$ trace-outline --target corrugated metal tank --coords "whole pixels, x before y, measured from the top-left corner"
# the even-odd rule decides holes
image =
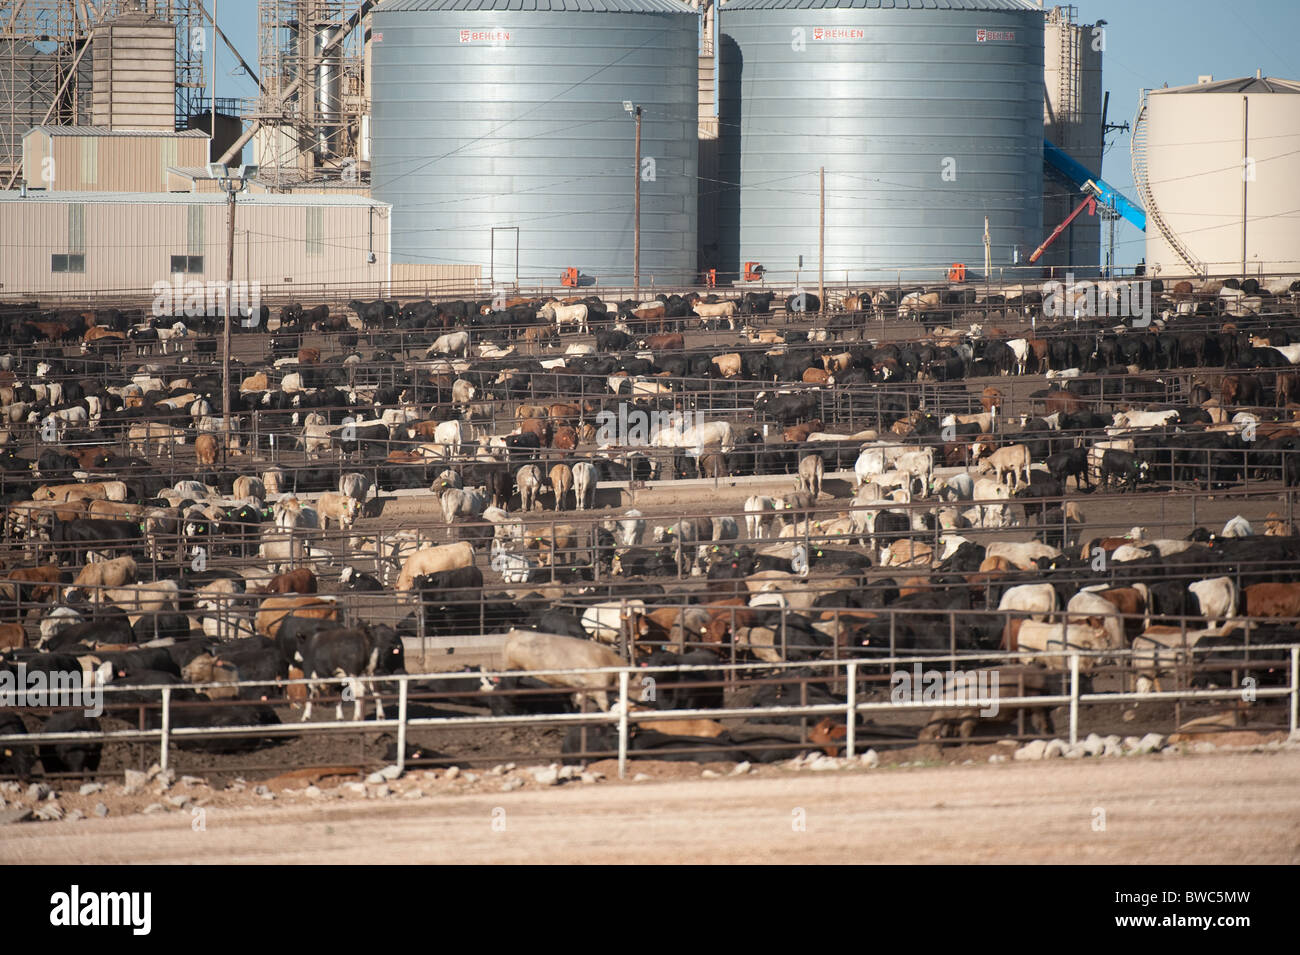
[[[1102,133],[1102,56],[1105,27],[1070,22],[1068,8],[1053,7],[1044,30],[1044,136],[1094,173],[1102,177],[1103,138]],[[1070,269],[1080,278],[1096,273],[1101,262],[1103,236],[1110,233],[1100,217],[1083,214],[1059,237],[1038,262],[1045,268]],[[1044,179],[1043,214],[1044,238],[1079,205],[1084,196],[1060,176],[1048,174]]]
[[[372,195],[394,205],[394,261],[481,265],[496,284],[509,284],[518,281],[556,283],[563,269],[574,266],[604,284],[630,284],[633,268],[634,119],[623,108],[626,100],[643,107],[641,187],[641,284],[683,283],[694,277],[697,239],[697,18],[691,9],[673,0],[387,0],[372,13]],[[493,263],[493,227],[519,230],[496,232]]]
[[[1199,265],[1213,275],[1300,275],[1300,82],[1263,78],[1236,79],[1151,91],[1146,104],[1146,173],[1154,209]],[[1191,270],[1164,237],[1150,208],[1145,253],[1148,275],[1186,275]]]
[[[740,184],[722,197],[719,239],[722,260],[733,273],[745,261],[759,261],[771,272],[787,275],[802,266],[802,281],[815,274],[818,260],[818,168],[826,166],[826,277],[880,278],[898,268],[965,263],[969,271],[982,271],[984,216],[989,216],[993,266],[1022,262],[1037,244],[1042,227],[1043,11],[1026,0],[735,0],[721,7],[723,157],[719,179]],[[934,268],[910,273],[914,277],[937,274]]]

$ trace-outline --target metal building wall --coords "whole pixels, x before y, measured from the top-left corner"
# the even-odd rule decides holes
[[[93,50],[86,51],[77,66],[76,75],[66,90],[59,106],[51,112],[49,107],[62,82],[58,69],[58,57],[51,53],[42,52],[23,41],[0,40],[0,172],[7,180],[11,165],[20,166],[22,159],[22,138],[29,129],[44,122],[76,125],[90,122],[93,81]]]
[[[169,187],[168,166],[201,167],[207,162],[208,140],[203,134],[162,132],[129,135],[96,133],[97,128],[80,127],[85,133],[73,134],[34,128],[24,139],[24,176],[32,186],[54,191],[129,192],[167,191]]]
[[[1300,275],[1300,83],[1269,80],[1281,92],[1198,92],[1196,86],[1152,91],[1148,98],[1147,175],[1159,214],[1210,275]],[[1185,275],[1188,268],[1155,228],[1149,225],[1146,235],[1147,274]],[[1243,270],[1243,230],[1245,235],[1245,261]]]
[[[721,7],[723,161],[719,178],[740,183],[721,198],[722,259],[734,273],[743,261],[757,261],[782,275],[794,271],[803,256],[802,277],[816,272],[818,248],[818,167],[826,166],[826,270],[836,278],[893,277],[894,269],[965,262],[969,271],[982,272],[984,215],[989,217],[994,267],[1024,260],[1038,242],[1042,224],[1042,149],[1043,13],[1025,0],[735,0]],[[933,267],[912,276],[942,274]]]
[[[1044,136],[1096,174],[1103,176],[1102,94],[1102,48],[1095,26],[1074,24],[1049,18],[1044,33]],[[1082,215],[1065,231],[1038,261],[1046,268],[1071,268],[1079,278],[1096,273],[1102,261],[1102,244],[1107,241],[1108,228],[1101,218]],[[1043,188],[1043,238],[1083,200],[1083,195],[1062,179],[1045,173]]]
[[[154,19],[142,13],[128,13],[97,29],[93,41],[93,124],[116,129],[148,129],[171,130],[175,129],[176,25],[171,22]]]
[[[191,254],[187,230],[191,208],[201,208],[203,273],[183,276],[183,280],[224,280],[226,264],[226,204],[224,195],[183,194],[151,195],[60,194],[19,198],[16,193],[0,193],[0,217],[7,234],[24,236],[24,242],[0,258],[0,286],[5,297],[39,293],[100,293],[150,289],[158,281],[171,281],[170,256]],[[384,294],[389,282],[388,232],[389,208],[360,198],[242,196],[237,204],[234,258],[235,280],[261,282],[264,298],[292,296],[320,300],[330,288],[351,287],[364,294]],[[71,247],[69,206],[80,206],[84,235],[85,273],[52,273],[51,255],[79,251]],[[309,254],[307,219],[311,208],[320,209],[322,240],[316,247],[319,254]],[[377,261],[366,262],[372,249]]]
[[[518,227],[518,281],[555,283],[564,268],[574,267],[604,283],[630,283],[633,264],[634,122],[622,105],[625,100],[643,106],[642,155],[653,163],[653,178],[641,181],[641,277],[643,285],[686,282],[695,276],[697,233],[697,17],[677,0],[537,0],[521,10],[516,0],[387,0],[372,13],[372,195],[394,205],[395,261],[479,265],[500,284],[515,281],[515,234],[496,232],[494,271],[491,228]]]

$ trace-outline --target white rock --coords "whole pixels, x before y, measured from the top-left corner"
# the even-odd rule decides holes
[[[651,777],[644,773],[637,773],[632,777],[632,781],[636,782],[645,781],[649,780]]]
[[[520,788],[524,785],[523,780],[518,778],[512,778],[507,780],[502,784],[501,789],[502,792],[511,792]]]
[[[268,790],[260,794],[261,798],[268,801],[273,801],[276,797],[274,792]]]
[[[181,777],[180,783],[188,787],[199,786],[206,786],[207,784],[203,778],[186,775]]]
[[[101,802],[96,804],[93,811],[97,817],[106,817],[110,814],[107,805]]]
[[[1139,748],[1147,748],[1151,751],[1162,748],[1165,738],[1162,734],[1152,732],[1145,735],[1139,744]]]
[[[581,769],[573,765],[564,765],[559,768],[559,778],[562,780],[569,780],[578,777],[581,773]]]
[[[165,807],[160,803],[151,803],[141,810],[142,814],[154,814],[165,811]]]
[[[746,761],[735,764],[729,775],[736,776],[746,774],[750,772],[751,768],[751,763]]]
[[[1168,746],[1160,750],[1161,755],[1166,756],[1182,756],[1182,750],[1176,746]]]
[[[1064,756],[1068,745],[1063,741],[1059,739],[1053,739],[1047,743],[1043,754],[1043,758],[1058,758]]]
[[[709,769],[704,769],[700,775],[704,778],[719,778],[720,774],[713,770]]]
[[[445,773],[445,778],[449,780],[457,778],[460,774],[460,770],[458,766],[450,766]]]
[[[82,785],[79,789],[79,795],[84,796],[90,795],[101,791],[105,788],[101,783],[91,782]]]
[[[603,773],[595,772],[583,772],[580,777],[582,783],[587,784],[595,783],[605,778]]]
[[[545,767],[535,767],[530,770],[535,782],[541,785],[548,786],[555,785],[560,781],[560,773],[555,765]]]
[[[1193,753],[1200,754],[1210,754],[1216,752],[1217,749],[1213,743],[1206,741],[1200,741],[1192,744],[1191,749]]]
[[[1106,741],[1096,733],[1091,733],[1080,744],[1088,755],[1093,757],[1102,755],[1106,747]]]
[[[378,773],[384,780],[389,781],[395,780],[402,775],[402,769],[395,764],[391,764],[381,769]]]
[[[263,797],[270,792],[269,788],[264,785],[257,785],[253,791],[254,795],[263,796]]]
[[[477,774],[470,772],[466,772],[462,775],[465,781],[471,783],[477,782],[478,778],[479,778]]]
[[[166,802],[176,808],[183,808],[186,804],[190,802],[190,797],[186,795],[178,795],[174,796],[166,797]]]
[[[308,786],[304,789],[303,793],[307,798],[317,799],[323,797],[323,791],[317,786],[313,784]]]
[[[417,788],[406,791],[403,795],[403,798],[408,799],[418,799],[423,798],[423,792]]]
[[[387,785],[383,784],[367,791],[370,798],[386,798],[392,794],[391,788]]]
[[[1066,759],[1078,759],[1090,755],[1086,748],[1080,743],[1066,747],[1063,754]]]
[[[874,749],[868,749],[866,752],[859,755],[858,760],[860,764],[870,769],[878,768],[880,764],[880,758]]]
[[[345,792],[363,796],[366,792],[366,785],[360,782],[350,781],[340,785],[339,789]]]
[[[1014,754],[1014,759],[1018,761],[1032,760],[1034,761],[1043,759],[1048,743],[1043,740],[1034,740],[1019,749]]]
[[[376,771],[369,774],[366,779],[366,783],[373,785],[381,784],[387,781],[387,778],[383,776],[380,772]]]
[[[843,768],[844,763],[840,760],[836,758],[823,755],[819,759],[812,763],[809,767],[813,772],[837,770]]]
[[[1008,757],[1004,754],[994,754],[989,757],[988,762],[991,763],[1002,763],[1008,761]]]

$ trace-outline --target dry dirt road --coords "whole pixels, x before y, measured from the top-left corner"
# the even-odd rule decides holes
[[[559,788],[502,793],[320,803],[208,810],[205,831],[193,831],[189,813],[5,826],[0,832],[0,863],[320,863],[338,860],[371,863],[1242,863],[1295,863],[1300,860],[1300,751],[1291,748],[1266,752],[959,766],[661,782],[568,784]]]

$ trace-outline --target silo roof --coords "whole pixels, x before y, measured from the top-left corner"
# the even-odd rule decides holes
[[[733,0],[722,3],[722,11],[757,9],[801,9],[814,10],[837,9],[890,9],[1001,12],[1032,12],[1043,14],[1044,10],[1030,0]]]
[[[1247,77],[1187,85],[1179,87],[1152,90],[1153,93],[1300,93],[1300,82],[1267,77]]]
[[[697,13],[693,8],[677,0],[386,0],[375,9],[375,13],[456,11],[465,12],[551,12],[628,13]]]

